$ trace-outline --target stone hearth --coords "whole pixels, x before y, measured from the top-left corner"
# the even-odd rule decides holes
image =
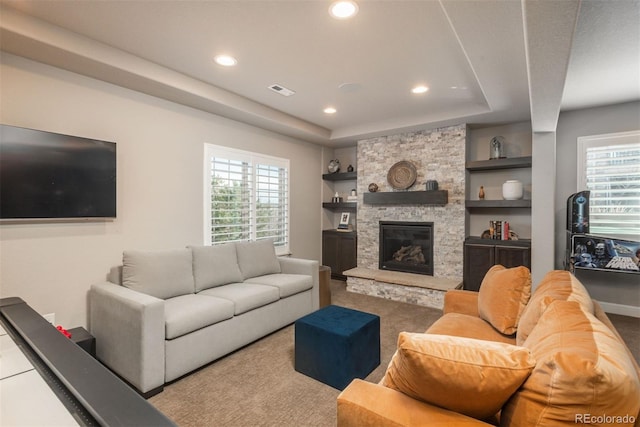
[[[366,294],[393,300],[442,309],[444,301],[444,293],[450,289],[462,289],[462,281],[443,278],[437,278],[426,275],[393,271],[376,270],[357,267],[343,272],[347,277],[347,291]]]

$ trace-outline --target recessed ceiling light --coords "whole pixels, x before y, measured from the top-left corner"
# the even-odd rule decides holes
[[[333,107],[328,107],[323,110],[325,114],[334,114],[338,111]]]
[[[217,55],[214,57],[214,61],[219,65],[227,67],[234,66],[237,64],[237,60],[233,57],[228,55],[222,54],[221,55]]]
[[[341,1],[336,1],[331,4],[329,8],[329,12],[331,16],[337,19],[347,19],[353,16],[357,13],[359,9],[357,3],[351,0],[343,0]]]
[[[421,94],[426,92],[430,89],[428,87],[423,85],[419,85],[411,89],[411,92],[415,94]]]

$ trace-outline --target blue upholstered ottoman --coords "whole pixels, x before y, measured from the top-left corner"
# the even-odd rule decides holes
[[[330,305],[301,318],[295,322],[295,370],[342,391],[355,377],[363,379],[380,364],[380,320],[379,316],[334,305]]]

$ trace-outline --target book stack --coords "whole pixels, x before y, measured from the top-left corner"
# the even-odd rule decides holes
[[[499,220],[490,221],[489,234],[491,239],[496,240],[509,240],[509,223],[506,221]]]

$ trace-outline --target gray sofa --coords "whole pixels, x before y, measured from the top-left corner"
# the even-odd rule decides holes
[[[96,340],[98,359],[148,397],[162,390],[165,384],[293,322],[299,318],[319,308],[318,261],[275,256],[273,242],[266,240],[152,252],[124,251],[122,266],[112,269],[107,282],[93,285],[89,292],[89,308],[90,330]]]

